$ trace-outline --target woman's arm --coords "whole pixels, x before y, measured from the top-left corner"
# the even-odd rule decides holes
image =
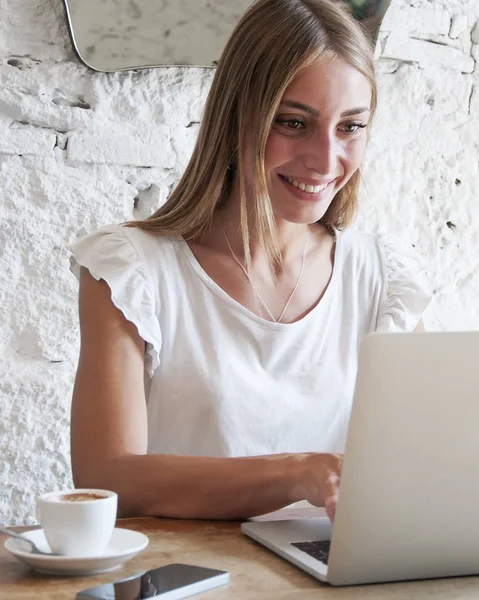
[[[81,351],[73,395],[71,425],[71,451],[75,486],[115,490],[119,496],[119,511],[122,516],[151,515],[184,518],[244,518],[272,511],[304,498],[319,506],[324,506],[327,499],[337,494],[337,478],[341,465],[341,457],[329,454],[292,454],[239,458],[208,458],[166,455],[147,455],[147,417],[143,375],[145,346],[136,329],[112,303],[109,288],[105,282],[96,280],[83,268],[80,280],[80,301]]]

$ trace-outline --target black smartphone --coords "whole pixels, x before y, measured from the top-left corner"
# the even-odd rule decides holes
[[[77,593],[76,600],[137,600],[149,598],[157,598],[163,600],[179,600],[222,585],[229,583],[229,572],[183,564],[169,564],[120,580],[88,589]]]

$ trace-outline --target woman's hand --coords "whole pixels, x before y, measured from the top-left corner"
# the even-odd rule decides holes
[[[300,480],[296,491],[301,495],[301,499],[304,499],[316,506],[325,507],[328,516],[332,522],[334,521],[336,506],[339,490],[340,479],[343,460],[343,455],[339,454],[317,453],[311,453],[303,455],[302,468],[300,474]]]

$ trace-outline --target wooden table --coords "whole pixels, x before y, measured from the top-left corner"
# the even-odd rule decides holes
[[[239,522],[190,521],[144,518],[122,520],[117,523],[119,527],[137,530],[149,536],[150,542],[148,547],[136,557],[116,571],[91,577],[65,578],[37,574],[11,556],[3,547],[5,536],[0,535],[0,598],[7,600],[74,600],[77,591],[105,583],[172,562],[181,562],[225,570],[230,572],[231,584],[194,596],[199,600],[218,599],[247,600],[282,600],[294,598],[328,600],[356,599],[365,600],[388,599],[427,600],[477,600],[479,596],[479,577],[473,577],[338,588],[334,588],[321,583],[241,534]]]

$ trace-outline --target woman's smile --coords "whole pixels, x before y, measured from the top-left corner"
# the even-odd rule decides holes
[[[278,175],[280,180],[287,190],[297,198],[304,201],[311,202],[318,202],[326,198],[331,192],[335,180],[331,180],[321,185],[307,182],[308,180],[301,179],[301,180],[286,176]]]

